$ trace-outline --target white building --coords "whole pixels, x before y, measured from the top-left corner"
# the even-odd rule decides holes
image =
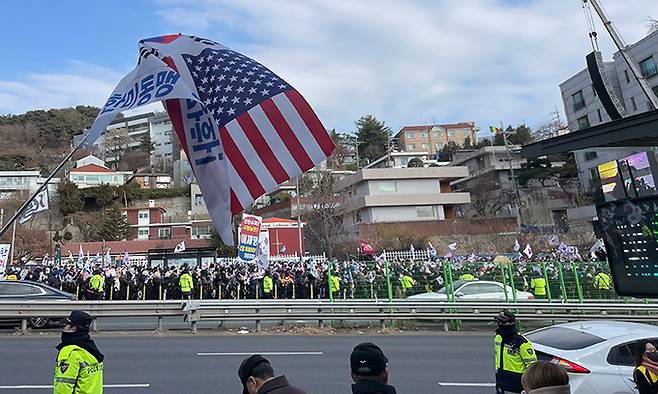
[[[363,168],[406,168],[411,160],[416,159],[421,160],[424,167],[450,164],[450,161],[436,161],[436,154],[432,154],[425,152],[393,151],[375,160]]]
[[[611,121],[592,86],[592,81],[586,68],[560,84],[563,105],[567,117],[569,130],[572,132]],[[633,115],[650,110],[649,101],[629,69],[620,52],[616,52],[613,56],[613,62],[604,62],[604,70],[608,77],[607,79],[624,107],[627,116]],[[608,161],[622,158],[644,149],[624,148],[597,148],[589,150],[583,150],[574,152],[579,173],[580,182],[585,192],[589,192],[595,184],[597,165]],[[656,64],[658,60],[658,32],[654,32],[635,43],[627,47],[628,52],[634,60],[654,92],[658,92],[658,68]]]
[[[69,180],[80,188],[84,188],[100,186],[102,184],[106,184],[112,186],[119,186],[125,184],[133,174],[132,172],[120,171],[114,171],[105,166],[94,164],[88,164],[71,169],[69,173]]]
[[[150,132],[150,136],[155,148],[151,153],[151,167],[159,171],[167,171],[172,167],[173,163],[174,142],[176,141],[176,137],[173,136],[174,133],[172,124],[166,112],[161,112],[149,117]]]
[[[350,238],[358,237],[360,224],[407,222],[424,221],[438,221],[455,217],[454,206],[471,203],[469,193],[455,193],[451,191],[450,182],[468,176],[468,169],[464,167],[431,167],[427,168],[402,168],[364,169],[335,183],[335,191],[341,195],[343,202],[341,206],[344,214],[344,229]]]
[[[15,196],[21,198],[25,195],[33,193],[44,183],[45,178],[41,176],[39,171],[0,171],[0,200],[5,199],[9,199]],[[54,177],[48,185],[49,196],[52,198],[56,195],[58,186],[60,179]]]

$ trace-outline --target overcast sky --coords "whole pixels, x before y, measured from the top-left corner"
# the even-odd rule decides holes
[[[3,54],[0,63],[0,114],[83,104],[101,106],[120,78],[133,68],[137,55],[137,41],[142,38],[179,32],[210,38],[258,60],[292,84],[307,98],[327,127],[350,133],[357,118],[369,113],[386,122],[395,131],[405,125],[474,121],[484,130],[490,124],[527,124],[533,128],[551,119],[555,106],[564,117],[558,84],[585,67],[585,55],[591,50],[581,0],[433,0],[419,1],[265,0],[261,1],[161,0],[121,2],[69,1],[4,2],[0,20]],[[646,34],[648,16],[658,17],[658,0],[603,0],[606,8],[625,40],[631,44]],[[599,22],[599,43],[606,59],[612,58],[613,44]]]

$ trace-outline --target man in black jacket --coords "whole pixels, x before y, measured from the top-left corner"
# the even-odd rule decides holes
[[[361,343],[354,348],[350,358],[351,376],[354,382],[352,389],[352,394],[396,394],[395,388],[388,384],[388,371],[387,367],[388,359],[380,348],[376,345],[372,343]]]
[[[243,394],[307,394],[302,390],[290,385],[284,375],[278,377],[274,377],[273,368],[267,359],[259,355],[253,355],[242,362],[238,371],[238,375],[243,386]]]

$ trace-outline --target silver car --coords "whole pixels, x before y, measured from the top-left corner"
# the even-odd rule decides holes
[[[505,288],[503,284],[495,281],[473,280],[459,280],[454,282],[454,291],[456,300],[471,301],[506,301]],[[448,301],[448,297],[445,287],[434,292],[422,293],[407,297],[412,300],[427,300]],[[524,291],[516,290],[516,296],[517,300],[531,300],[535,297],[530,293]],[[507,299],[513,301],[513,289],[507,285]]]

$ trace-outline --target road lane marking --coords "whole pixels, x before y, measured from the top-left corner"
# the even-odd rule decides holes
[[[441,386],[446,386],[467,387],[495,387],[495,383],[472,383],[464,382],[466,383],[448,382],[439,382],[438,384]]]
[[[224,352],[220,353],[212,352],[199,352],[195,354],[198,356],[250,356],[255,354],[259,354],[263,356],[322,356],[324,352],[314,351],[307,352]]]
[[[0,389],[14,389],[18,390],[23,389],[52,389],[54,385],[0,385]],[[106,384],[102,387],[107,388],[149,388],[151,384]]]

